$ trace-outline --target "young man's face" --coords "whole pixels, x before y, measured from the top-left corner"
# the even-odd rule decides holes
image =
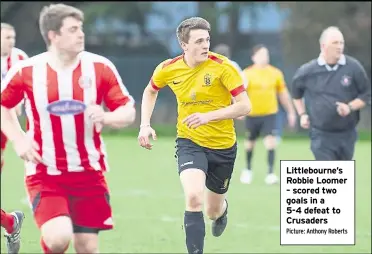
[[[210,36],[208,31],[206,30],[201,29],[197,29],[195,30],[191,30],[189,34],[189,39],[188,43],[182,43],[182,47],[185,53],[192,57],[193,58],[195,62],[202,62],[207,60],[208,58],[208,54],[210,46]]]
[[[268,49],[264,47],[260,49],[252,56],[252,60],[254,64],[263,65],[264,65],[268,64],[270,60],[269,53]]]
[[[52,43],[59,49],[70,53],[74,53],[78,54],[85,49],[85,35],[83,31],[83,23],[79,20],[72,17],[68,17],[63,20],[62,26],[59,34],[55,33],[52,34]]]
[[[1,31],[1,54],[4,55],[9,55],[12,49],[15,45],[15,42],[16,34],[14,30],[9,28],[2,28]]]

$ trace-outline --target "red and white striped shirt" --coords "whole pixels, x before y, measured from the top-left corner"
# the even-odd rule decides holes
[[[5,76],[11,67],[16,63],[21,60],[27,59],[28,57],[26,53],[20,49],[14,47],[11,51],[11,52],[8,56],[4,57],[1,58],[1,79],[2,81],[5,77]]]
[[[118,71],[111,61],[102,56],[87,52],[83,52],[79,54],[78,60],[74,66],[68,70],[56,71],[48,62],[48,53],[43,53],[21,62],[11,69],[1,86],[1,105],[10,108],[14,107],[26,96],[26,113],[30,128],[26,133],[38,143],[44,164],[35,164],[31,162],[26,162],[26,175],[33,175],[46,172],[50,175],[59,175],[65,172],[79,172],[92,170],[99,171],[108,171],[105,145],[100,135],[85,112],[85,107],[94,102],[100,105],[104,103],[111,112],[117,108],[129,104],[134,105],[134,100],[124,85]]]

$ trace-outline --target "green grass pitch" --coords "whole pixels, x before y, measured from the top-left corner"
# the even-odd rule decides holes
[[[114,231],[102,232],[100,236],[100,253],[186,253],[184,234],[182,227],[183,221],[184,202],[174,156],[174,139],[159,136],[152,151],[144,150],[138,146],[136,138],[105,136],[111,170],[107,175],[111,193],[111,200],[113,208],[115,227]],[[239,149],[235,170],[228,195],[229,201],[229,224],[224,234],[219,238],[214,238],[210,231],[210,221],[206,223],[205,253],[371,253],[371,148],[369,142],[358,142],[356,149],[356,246],[280,246],[279,185],[271,186],[264,185],[264,178],[267,171],[266,160],[266,153],[261,141],[257,143],[253,160],[254,179],[252,185],[244,185],[239,182],[240,171],[245,165],[245,158],[242,140],[239,140]],[[15,154],[10,144],[5,154],[5,166],[1,178],[1,207],[7,211],[18,209],[25,211],[26,217],[22,233],[22,253],[41,253],[39,241],[39,232],[35,226],[29,206],[23,201],[26,197],[23,182],[23,163]],[[276,172],[279,177],[279,167],[280,159],[313,159],[308,140],[285,140],[279,145],[276,156]],[[4,240],[1,242],[1,253],[5,252]],[[74,253],[70,244],[69,253]]]

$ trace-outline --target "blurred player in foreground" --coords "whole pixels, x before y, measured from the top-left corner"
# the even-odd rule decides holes
[[[1,128],[12,143],[18,156],[25,160],[26,174],[25,182],[36,224],[41,231],[41,243],[44,253],[64,253],[73,238],[76,253],[98,253],[98,233],[102,230],[109,230],[113,228],[112,212],[109,202],[109,190],[103,173],[108,170],[105,146],[100,134],[102,127],[106,125],[116,128],[121,128],[132,123],[135,117],[134,102],[125,87],[113,63],[104,57],[84,51],[83,13],[79,9],[63,4],[57,4],[44,7],[40,14],[39,22],[41,33],[47,45],[48,51],[23,61],[11,69],[1,85]],[[11,111],[23,98],[26,94],[26,112],[30,127],[26,135],[20,127],[18,120],[11,115]],[[105,103],[110,112],[104,112],[101,103]]]
[[[18,62],[28,58],[25,52],[19,49],[14,47],[15,45],[16,32],[13,26],[9,24],[5,23],[1,23],[1,80],[2,82],[10,68]],[[18,253],[20,249],[20,237],[21,229],[24,217],[23,212],[19,211],[15,211],[11,213],[7,213],[3,210],[1,210],[1,225],[5,230],[5,239],[7,248],[9,253]],[[7,143],[7,139],[3,132],[1,132],[1,171],[2,171],[4,162],[3,157],[4,152]],[[21,113],[21,102],[16,108],[18,115],[22,114]]]
[[[186,204],[184,216],[184,224],[186,236],[186,245],[189,253],[203,253],[205,232],[205,225],[203,215],[204,191],[206,185],[207,189],[205,208],[208,217],[212,220],[212,234],[217,237],[223,233],[227,224],[227,214],[228,208],[226,196],[234,166],[237,151],[236,136],[233,119],[248,114],[250,110],[250,102],[244,88],[242,79],[238,71],[226,57],[209,51],[210,43],[210,23],[204,19],[195,17],[183,21],[177,28],[177,36],[184,53],[176,58],[165,60],[157,66],[150,81],[143,94],[141,113],[141,125],[138,140],[140,145],[147,149],[152,149],[152,145],[149,140],[149,136],[156,140],[156,133],[149,124],[159,90],[167,85],[172,89],[176,96],[178,105],[178,117],[176,147],[176,155],[178,163],[178,169],[184,192]],[[231,95],[237,101],[231,106]]]
[[[322,32],[320,39],[320,54],[318,58],[310,61],[299,68],[293,77],[292,92],[295,107],[300,117],[300,121],[301,127],[306,129],[310,128],[311,150],[316,160],[352,160],[354,153],[355,144],[357,140],[357,134],[356,127],[359,121],[359,111],[367,105],[371,105],[371,85],[366,72],[358,60],[352,57],[343,54],[344,48],[344,37],[340,30],[336,27],[329,27]],[[306,101],[306,108],[303,100],[303,96]]]
[[[252,180],[252,158],[256,140],[260,134],[264,137],[264,144],[267,150],[268,172],[265,182],[268,184],[275,184],[278,180],[277,176],[273,173],[274,169],[275,153],[277,140],[275,131],[276,127],[276,115],[278,111],[278,96],[280,102],[287,110],[289,127],[294,128],[296,123],[296,117],[294,108],[288,91],[285,83],[283,73],[275,67],[269,64],[269,51],[265,46],[260,44],[253,48],[252,60],[254,64],[248,67],[243,71],[248,81],[247,92],[252,104],[252,110],[248,116],[242,118],[246,120],[246,127],[249,134],[245,143],[247,163],[247,168],[242,170],[240,181],[249,184]]]

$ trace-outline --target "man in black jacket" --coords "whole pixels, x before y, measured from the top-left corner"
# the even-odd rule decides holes
[[[297,112],[300,116],[300,126],[306,129],[310,128],[311,149],[316,160],[351,160],[353,157],[355,144],[357,139],[356,125],[359,121],[359,110],[371,103],[371,85],[366,73],[359,61],[352,57],[343,54],[344,46],[344,39],[340,30],[336,27],[329,27],[323,31],[320,40],[320,46],[321,52],[318,58],[314,59],[300,67],[294,75],[292,83],[292,94]],[[305,99],[306,107],[303,99]]]

